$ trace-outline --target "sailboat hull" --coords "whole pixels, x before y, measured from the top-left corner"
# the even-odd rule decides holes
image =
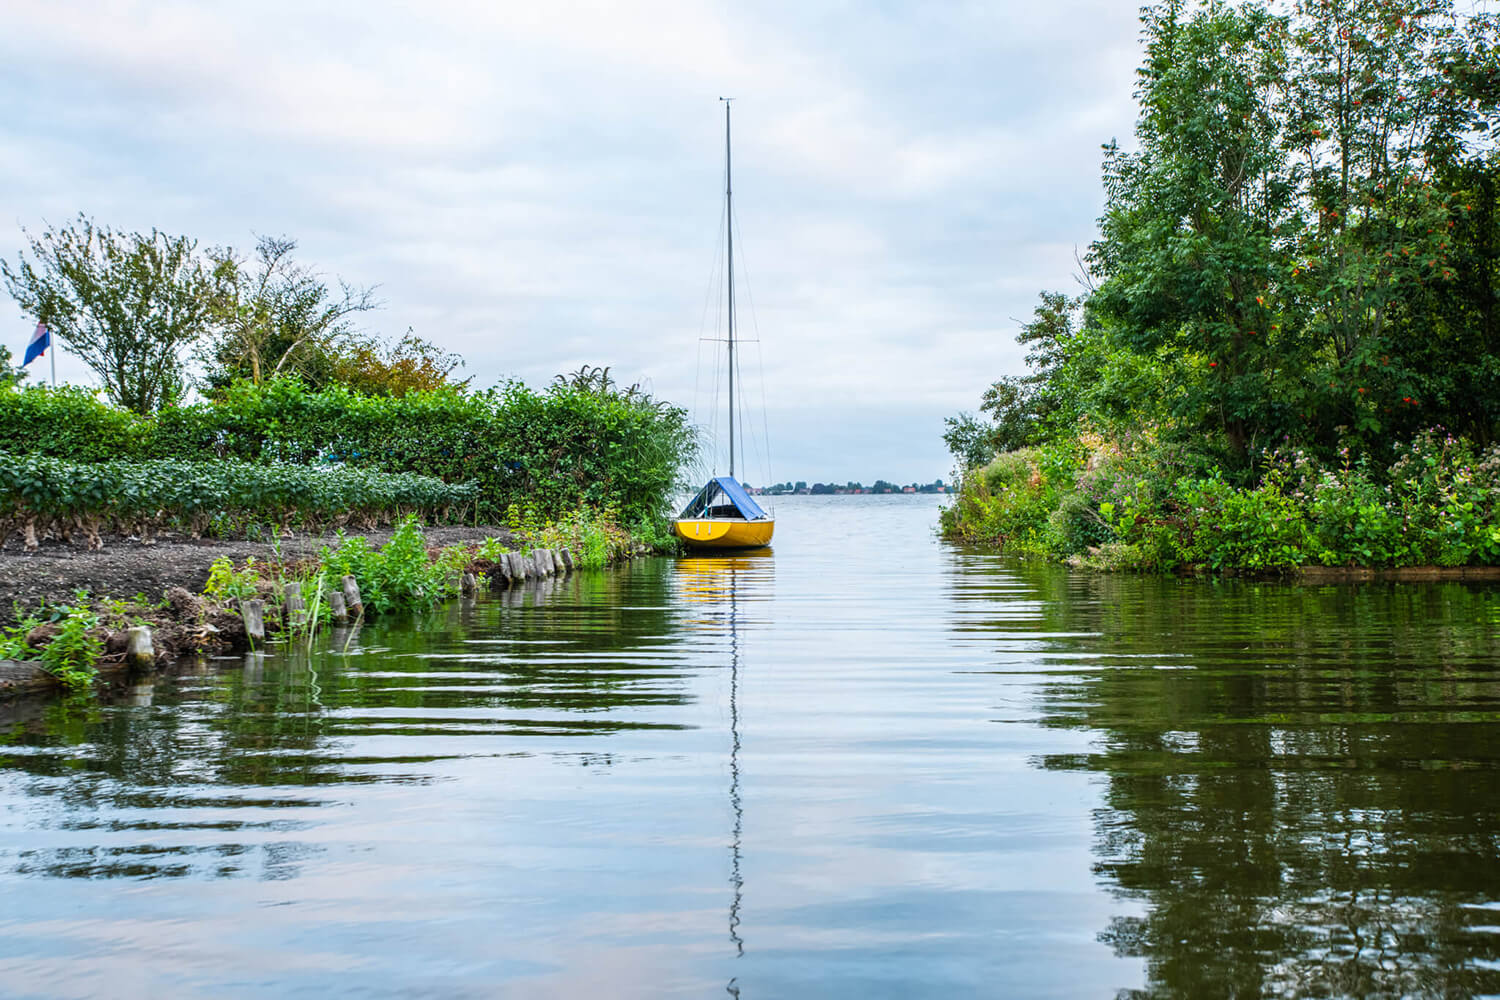
[[[673,521],[674,532],[690,549],[703,550],[743,549],[764,547],[770,544],[774,531],[774,520],[769,518],[754,520],[707,518],[684,518]]]

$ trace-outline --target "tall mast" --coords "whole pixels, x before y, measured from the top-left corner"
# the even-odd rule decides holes
[[[735,365],[734,355],[735,317],[733,240],[732,181],[730,134],[730,110],[731,98],[720,98],[725,103],[726,117],[726,220],[727,258],[728,367],[729,433],[729,474],[732,478],[735,473],[735,406],[734,387]]]

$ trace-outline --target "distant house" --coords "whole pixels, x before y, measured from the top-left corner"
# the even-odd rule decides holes
[[[908,494],[913,494],[917,492],[916,487],[912,486],[903,487],[902,492]]]

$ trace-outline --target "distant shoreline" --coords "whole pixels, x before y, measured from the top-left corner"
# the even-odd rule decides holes
[[[949,486],[940,479],[929,483],[896,484],[883,480],[877,480],[874,485],[868,487],[854,480],[843,484],[829,483],[808,483],[801,481],[779,483],[766,487],[758,488],[746,485],[751,495],[766,496],[815,495],[949,495]]]

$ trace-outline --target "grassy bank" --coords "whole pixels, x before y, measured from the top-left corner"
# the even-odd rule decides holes
[[[1436,429],[1394,448],[1390,461],[1378,464],[1367,459],[1320,462],[1306,451],[1266,452],[1252,481],[1235,483],[1188,452],[1162,446],[1148,437],[1108,441],[1092,436],[1009,452],[965,473],[954,503],[942,516],[945,536],[1095,568],[1165,572],[1182,571],[1288,573],[1305,566],[1374,568],[1500,566],[1500,445],[1483,449]]]
[[[463,575],[472,572],[484,587],[502,553],[569,549],[578,568],[597,569],[650,548],[650,542],[621,527],[616,515],[582,510],[552,521],[528,520],[518,511],[511,529],[449,545],[433,545],[416,517],[407,517],[381,545],[361,536],[337,536],[314,552],[272,545],[268,554],[239,559],[220,554],[208,567],[201,589],[186,577],[203,575],[192,562],[181,563],[185,584],[166,588],[157,600],[139,592],[129,598],[78,591],[51,595],[28,608],[13,609],[11,626],[0,631],[0,660],[36,662],[60,686],[80,691],[90,690],[101,671],[123,664],[128,629],[144,624],[152,629],[157,662],[238,652],[251,646],[239,610],[241,600],[264,600],[267,637],[278,644],[306,639],[333,623],[329,597],[347,574],[359,583],[366,617],[419,610],[458,596]],[[284,611],[284,596],[289,583],[299,584],[308,608],[305,620],[297,624]],[[33,557],[15,557],[14,572],[25,573]],[[152,547],[136,549],[138,560],[156,560]],[[196,545],[200,561],[217,548]],[[0,695],[6,694],[6,678],[0,675]],[[79,553],[80,561],[97,555]]]

